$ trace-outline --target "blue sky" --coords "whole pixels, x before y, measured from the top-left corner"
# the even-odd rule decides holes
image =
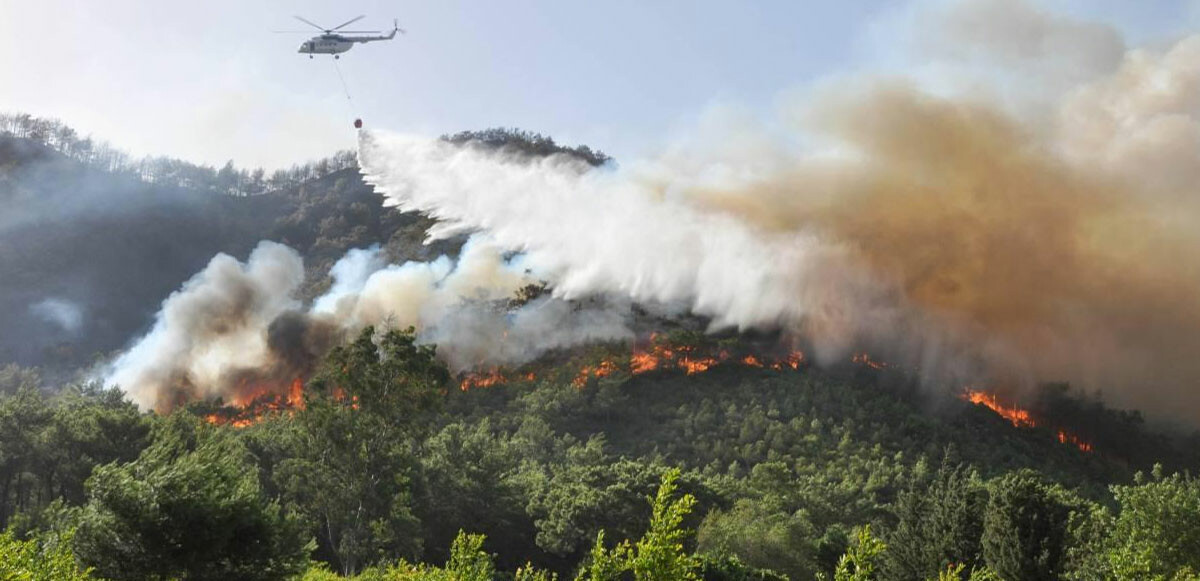
[[[625,158],[653,151],[715,104],[731,104],[767,116],[780,92],[849,71],[913,65],[905,47],[893,44],[893,30],[911,3],[877,0],[845,0],[837,2],[616,0],[602,3],[558,0],[470,1],[248,2],[217,0],[203,2],[0,0],[0,109],[56,117],[135,154],[164,154],[215,165],[232,158],[240,165],[282,166],[353,145],[350,121],[360,115],[372,126],[434,134],[495,126],[513,126],[542,132],[568,143],[585,143]],[[1037,4],[1053,11],[1116,26],[1135,44],[1187,33],[1198,23],[1196,1],[1046,0]],[[271,34],[272,29],[300,27],[291,14],[332,25],[365,13],[361,26],[384,29],[395,16],[410,33],[394,41],[356,47],[339,61],[354,100],[347,101],[329,58],[308,59],[294,51],[305,35]]]

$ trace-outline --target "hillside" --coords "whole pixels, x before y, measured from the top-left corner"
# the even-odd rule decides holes
[[[924,385],[913,371],[857,353],[840,364],[817,366],[775,333],[702,335],[704,320],[634,308],[636,337],[548,350],[528,363],[452,375],[436,348],[403,329],[370,327],[342,339],[291,384],[271,385],[246,402],[199,397],[166,414],[140,410],[115,389],[75,378],[96,359],[123,348],[149,328],[163,301],[221,251],[243,260],[261,239],[282,242],[303,257],[305,304],[331,288],[331,267],[351,249],[377,246],[388,265],[460,253],[462,236],[423,246],[430,218],[389,210],[353,167],[296,171],[306,178],[254,195],[233,195],[203,178],[184,184],[91,164],[45,139],[0,135],[0,198],[12,211],[0,218],[0,523],[0,555],[17,555],[1,566],[57,568],[49,578],[156,579],[633,579],[990,579],[1191,579],[1200,567],[1200,483],[1185,474],[1200,468],[1196,436],[1146,424],[1136,411],[1113,410],[1096,395],[1051,383],[1010,401],[1001,395]],[[509,148],[528,160],[561,153],[589,167],[610,163],[604,154],[522,132],[491,130],[445,137],[458,147]],[[507,299],[457,304],[508,313],[545,295],[536,284]]]
[[[298,249],[307,259],[313,287],[322,287],[329,266],[349,248],[382,244],[392,259],[423,258],[443,248],[420,246],[424,223],[418,216],[384,212],[379,197],[360,181],[354,169],[343,169],[289,188],[253,196],[232,196],[202,188],[150,183],[130,174],[95,169],[32,140],[0,135],[0,197],[7,208],[0,226],[0,326],[8,331],[0,339],[0,360],[63,371],[91,364],[94,358],[121,348],[148,328],[162,300],[220,252],[243,258],[260,240],[277,240]],[[68,314],[56,318],[38,306],[49,302]]]

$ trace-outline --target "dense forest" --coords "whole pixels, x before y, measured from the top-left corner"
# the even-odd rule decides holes
[[[421,246],[428,218],[386,210],[350,165],[308,170],[258,196],[216,186],[220,170],[186,181],[155,177],[89,152],[98,149],[50,122],[37,134],[12,116],[0,141],[0,195],[14,211],[0,225],[0,527],[0,579],[200,579],[659,580],[1200,579],[1200,483],[1189,474],[1200,464],[1196,436],[1147,425],[1137,412],[1108,409],[1097,396],[1050,384],[1019,402],[1028,420],[1016,421],[994,402],[923,388],[908,372],[862,357],[821,369],[757,336],[712,336],[676,328],[633,344],[611,343],[557,352],[517,369],[498,370],[484,377],[452,377],[432,346],[418,344],[410,329],[369,328],[331,351],[295,397],[234,409],[219,401],[199,401],[165,415],[139,411],[120,391],[86,379],[86,367],[146,329],[160,301],[217,251],[243,257],[260,238],[284,242],[305,256],[307,300],[328,287],[327,269],[348,249],[379,244],[391,262],[455,253],[457,242]],[[453,143],[512,148],[526,155],[568,154],[597,166],[609,162],[604,154],[517,130],[490,130],[445,137]],[[85,322],[76,328],[36,307],[49,296],[78,307]],[[678,354],[721,354],[697,366]]]

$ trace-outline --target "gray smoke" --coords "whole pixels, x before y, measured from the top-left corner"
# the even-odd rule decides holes
[[[295,380],[308,378],[325,353],[339,340],[369,325],[417,329],[419,341],[438,345],[440,353],[454,371],[527,362],[550,349],[567,347],[590,341],[630,338],[626,322],[629,304],[573,304],[545,296],[519,306],[507,304],[519,288],[537,283],[516,260],[508,260],[481,236],[468,241],[456,261],[444,256],[431,262],[385,265],[378,248],[352,250],[330,270],[335,280],[331,290],[307,308],[296,298],[305,270],[297,252],[274,242],[261,242],[244,264],[223,253],[164,302],[153,329],[105,371],[105,383],[119,385],[142,407],[165,410],[194,399],[220,399],[241,405],[264,393],[284,393]]]
[[[708,318],[713,329],[781,329],[813,346],[817,361],[839,361],[860,348],[919,370],[928,385],[956,389],[973,382],[1015,389],[1041,381],[1064,380],[1104,392],[1118,403],[1195,423],[1200,409],[1200,195],[1200,35],[1160,48],[1131,48],[1107,27],[1076,23],[1021,2],[959,2],[920,21],[941,45],[926,47],[952,64],[936,91],[910,79],[857,78],[829,84],[801,99],[785,100],[779,127],[761,128],[734,123],[646,160],[627,160],[621,169],[591,170],[568,156],[530,159],[414,135],[362,131],[359,154],[365,177],[393,206],[436,218],[430,240],[473,234],[460,259],[382,266],[374,250],[354,251],[335,267],[335,287],[309,310],[297,307],[287,284],[276,284],[239,319],[255,322],[187,339],[155,339],[158,328],[135,351],[174,353],[161,368],[127,359],[114,375],[145,405],[156,405],[165,386],[210,381],[199,393],[222,393],[219,369],[271,368],[265,330],[286,311],[344,332],[374,324],[412,325],[458,369],[523,361],[552,347],[627,336],[629,304],[671,305]],[[540,281],[548,282],[552,295],[513,309],[501,307],[520,287]],[[208,304],[183,302],[188,286],[164,305],[164,313],[193,310],[199,320]],[[978,61],[984,65],[962,80],[953,76]],[[238,345],[236,362],[210,354],[229,352]],[[253,280],[255,256],[240,271]],[[986,78],[997,78],[995,90],[979,89]],[[185,332],[165,323],[164,337]]]
[[[812,98],[788,104],[796,132],[783,140],[739,126],[731,139],[685,144],[656,159],[628,163],[618,171],[581,173],[567,157],[517,164],[504,156],[415,136],[375,131],[360,134],[360,161],[367,179],[399,209],[428,213],[440,222],[431,239],[464,232],[481,232],[501,248],[523,253],[524,263],[548,281],[556,297],[577,300],[595,296],[684,304],[719,328],[781,328],[813,345],[817,361],[837,361],[862,348],[921,371],[928,385],[954,389],[976,382],[1014,390],[1040,381],[1068,381],[1087,389],[1101,389],[1116,403],[1195,423],[1200,412],[1200,243],[1200,50],[1200,36],[1185,38],[1163,50],[1134,49],[1114,60],[1106,35],[1056,22],[1034,28],[1032,34],[1104,54],[1089,62],[1116,66],[1051,95],[1031,90],[1029,97],[1052,99],[1035,108],[1015,110],[981,93],[937,95],[900,79],[859,79],[825,87]],[[1028,28],[1038,12],[1007,21]],[[996,10],[996,3],[978,2],[966,6]]]
[[[83,328],[84,315],[83,308],[78,304],[67,299],[50,297],[40,301],[30,306],[30,312],[43,320],[56,326],[62,331],[71,336],[78,336]]]

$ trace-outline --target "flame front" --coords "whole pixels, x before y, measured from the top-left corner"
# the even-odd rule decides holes
[[[688,375],[704,373],[721,364],[739,365],[778,370],[799,370],[806,360],[802,351],[791,351],[781,356],[759,355],[736,355],[728,350],[696,345],[674,345],[660,339],[657,334],[652,334],[644,344],[635,346],[628,356],[610,356],[595,363],[582,365],[570,382],[573,387],[584,388],[590,380],[611,376],[621,371],[635,376],[655,371],[681,371]],[[523,374],[509,372],[497,367],[483,371],[467,373],[461,376],[459,385],[462,390],[493,386],[516,380],[535,381],[536,374],[528,371]]]
[[[304,387],[303,378],[297,377],[288,386],[285,393],[281,393],[279,387],[266,382],[240,385],[228,406],[215,413],[204,416],[206,422],[216,425],[227,425],[237,428],[244,428],[258,423],[269,415],[283,413],[291,415],[297,410],[303,410],[305,406],[303,391]]]
[[[963,390],[962,398],[967,401],[976,404],[984,405],[1017,427],[1035,427],[1042,423],[1035,420],[1032,414],[1027,410],[1015,406],[1003,404],[995,394],[969,388]],[[1093,452],[1093,444],[1062,428],[1056,428],[1057,438],[1060,443],[1073,445],[1084,452]]]
[[[964,399],[972,403],[984,405],[1004,418],[1017,427],[1033,427],[1037,425],[1028,411],[1014,406],[1009,406],[1001,403],[995,394],[968,388],[964,390]]]

